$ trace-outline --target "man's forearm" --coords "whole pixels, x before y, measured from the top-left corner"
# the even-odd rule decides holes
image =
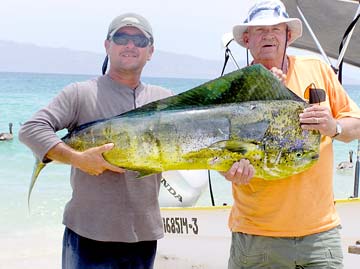
[[[355,139],[360,139],[360,119],[347,117],[348,118],[343,118],[339,120],[338,121],[342,128],[342,133],[336,139],[343,142],[350,142],[354,140]]]
[[[88,174],[93,175],[98,175],[102,173],[106,170],[108,170],[119,173],[124,173],[125,170],[111,164],[104,159],[102,154],[107,151],[111,150],[115,144],[110,143],[100,146],[88,149],[82,152],[77,151],[62,142],[60,142],[48,151],[45,158],[58,161],[63,163],[72,165],[74,167],[79,169]]]
[[[62,142],[61,142],[57,144],[48,151],[45,157],[49,159],[54,161],[58,161],[62,163],[68,164],[72,164],[74,160],[74,159],[78,153],[78,152]]]

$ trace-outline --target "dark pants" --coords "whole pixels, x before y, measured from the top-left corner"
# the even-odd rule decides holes
[[[65,230],[63,240],[62,269],[152,269],[156,253],[157,241],[145,241],[133,243],[113,242],[105,242],[88,239],[80,236],[66,227]]]

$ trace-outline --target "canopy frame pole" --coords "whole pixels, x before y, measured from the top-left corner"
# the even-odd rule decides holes
[[[355,171],[354,186],[353,198],[358,198],[359,186],[360,167],[360,139],[358,139],[357,159],[355,167]]]
[[[310,34],[319,50],[325,61],[329,66],[333,66],[332,65],[328,57],[322,47],[318,39],[314,33],[312,29],[304,15],[299,5],[299,4],[298,0],[296,0],[296,6],[299,13],[302,19]]]

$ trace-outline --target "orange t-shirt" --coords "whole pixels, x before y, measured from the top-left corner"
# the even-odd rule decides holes
[[[229,226],[232,232],[240,232],[257,235],[283,237],[303,236],[328,230],[340,224],[340,219],[335,210],[333,192],[333,154],[332,141],[331,137],[321,136],[320,155],[318,162],[308,170],[299,174],[284,179],[268,181],[254,177],[248,185],[232,185],[234,202],[229,219]],[[350,116],[360,118],[360,111],[356,104],[349,98],[331,68],[317,58],[298,57],[290,56],[286,86],[303,99],[305,89],[313,82],[317,88],[326,90],[326,101],[320,104],[329,107],[334,117],[339,118]]]

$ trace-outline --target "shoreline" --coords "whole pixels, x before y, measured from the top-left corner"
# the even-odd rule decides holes
[[[10,234],[0,234],[1,243],[0,248],[0,269],[24,269],[37,269],[41,268],[52,269],[61,269],[61,263],[62,239],[64,227],[60,222],[59,225],[52,227],[36,227],[36,229],[29,231],[25,230],[14,232]],[[355,269],[359,268],[360,260],[360,255],[348,253],[348,246],[356,244],[343,236],[342,234],[344,261],[344,269]],[[158,253],[154,268],[160,268],[163,263],[161,257]],[[182,266],[180,260],[177,268],[185,269],[188,268],[192,268],[190,263],[186,264],[186,267]],[[158,244],[160,245],[164,239],[159,239]],[[225,263],[223,269],[226,269],[227,265]],[[188,245],[183,245],[184,248],[189,247]]]

